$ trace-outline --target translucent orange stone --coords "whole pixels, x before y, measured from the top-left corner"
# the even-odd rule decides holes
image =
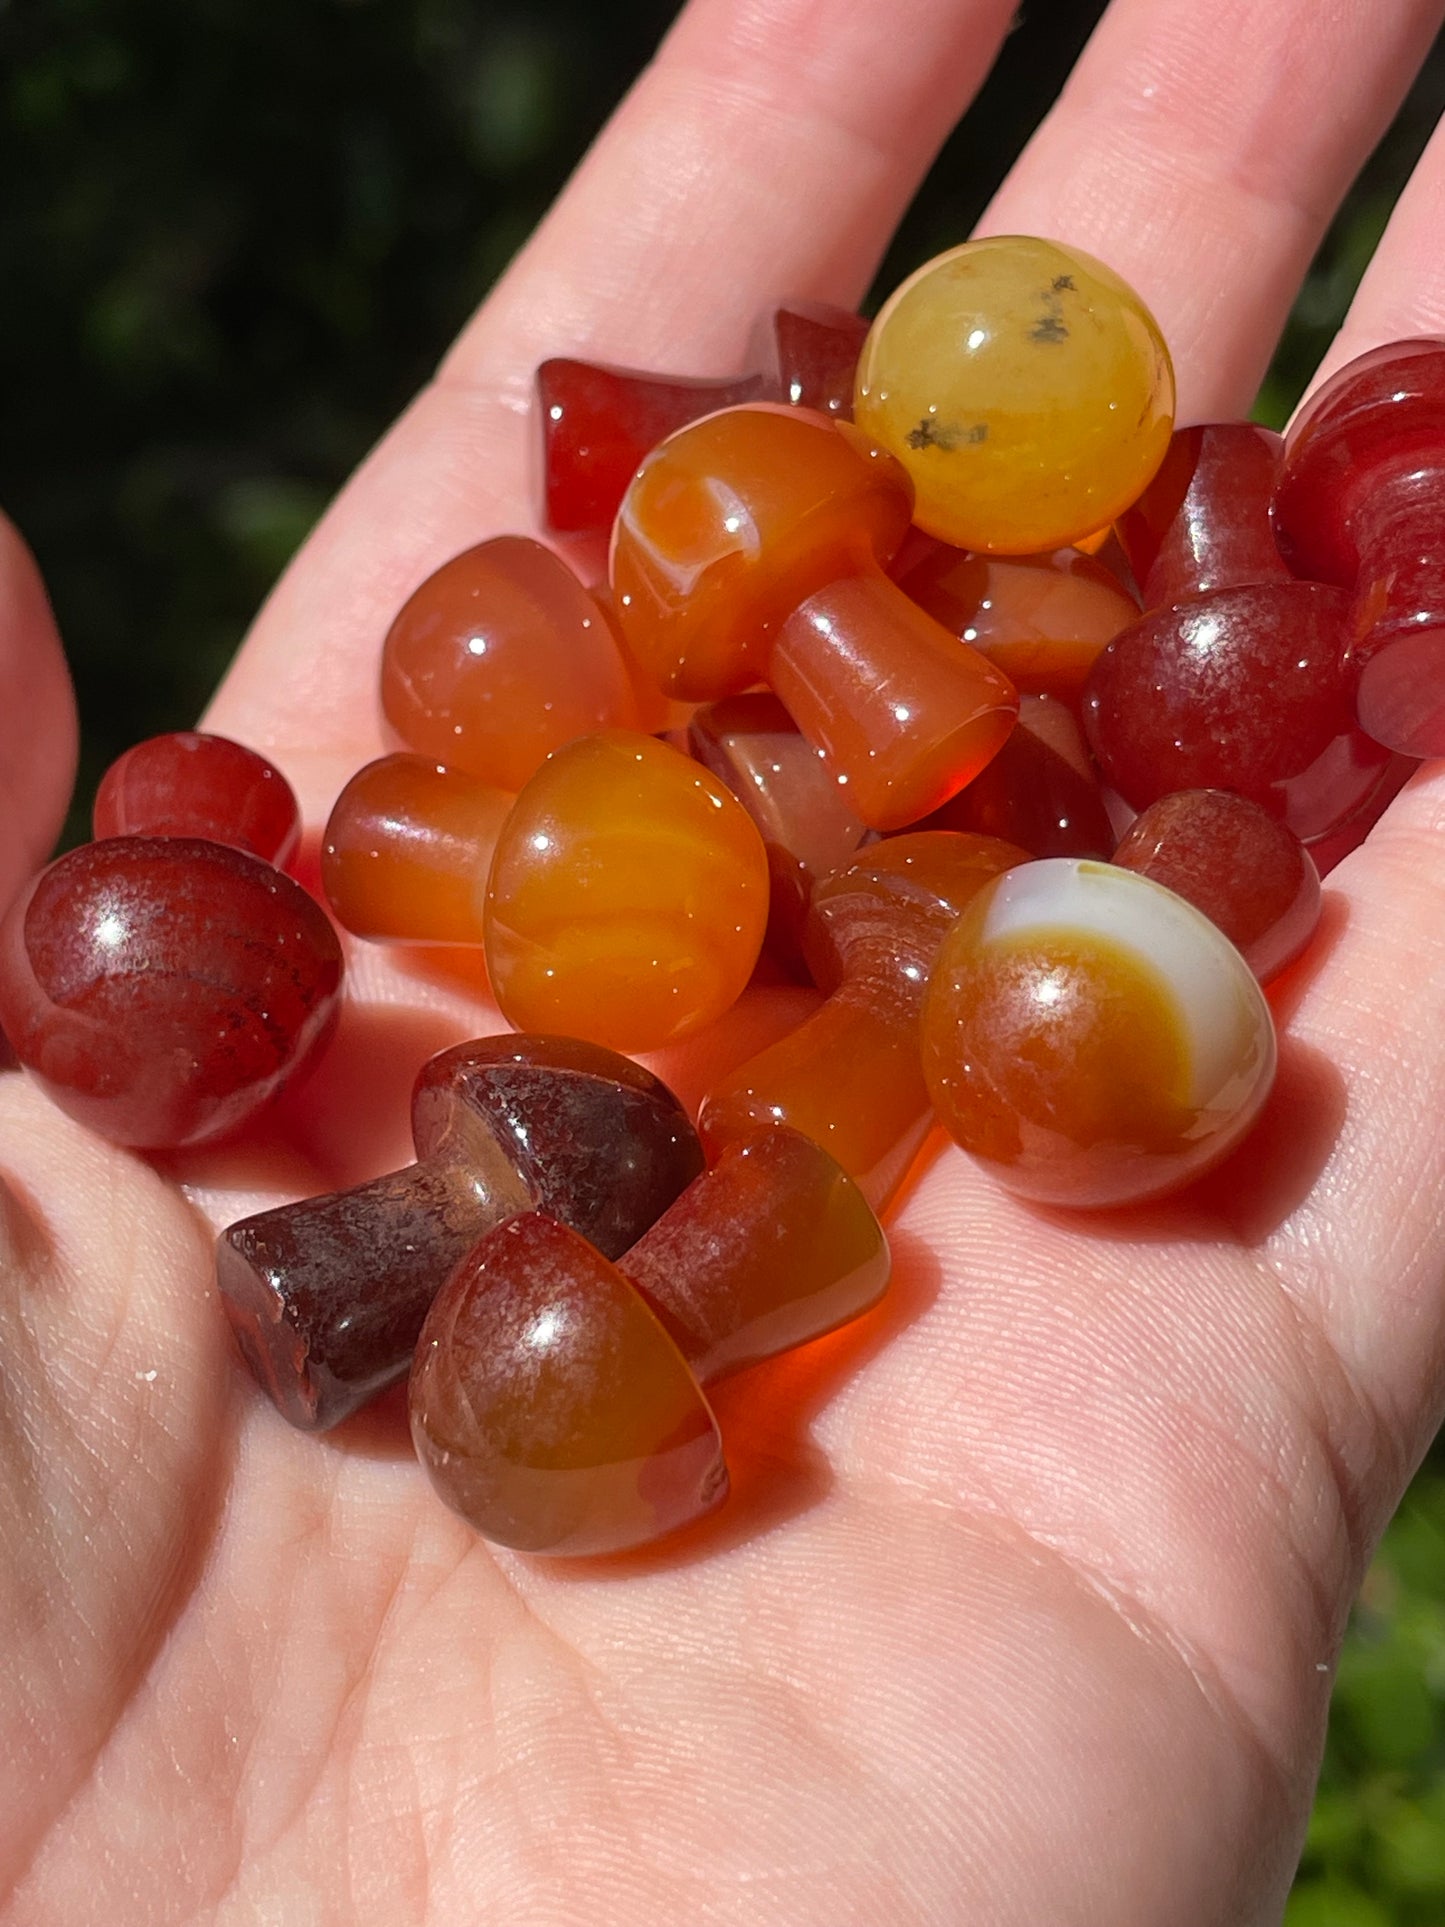
[[[520,793],[498,839],[486,904],[486,955],[492,990],[508,1020],[521,1029],[559,1031],[626,1051],[648,1051],[697,1030],[727,1010],[750,978],[762,941],[770,902],[767,859],[756,827],[726,785],[668,744],[625,730],[580,738],[552,756]]]
[[[882,571],[907,532],[912,494],[904,471],[850,426],[801,410],[753,405],[725,411],[675,433],[646,459],[625,496],[614,530],[611,571],[619,618],[632,652],[667,692],[700,701],[715,700],[766,680],[848,790],[853,810],[870,828],[899,829],[943,802],[983,767],[1009,733],[1017,697],[1005,675],[923,613]]]
[[[612,1264],[579,1234],[538,1213],[512,1219],[477,1245],[440,1291],[423,1328],[409,1384],[412,1428],[418,1456],[443,1500],[493,1541],[531,1552],[599,1555],[650,1541],[710,1511],[726,1497],[729,1483],[716,1421],[684,1357],[655,1314]]]
[[[610,624],[600,607],[553,552],[527,537],[503,536],[455,557],[420,585],[398,613],[382,649],[381,697],[387,719],[407,746],[449,768],[467,771],[504,790],[517,791],[550,752],[576,735],[613,725],[630,726],[637,720],[630,676]]]
[[[897,579],[908,595],[952,633],[988,657],[1022,693],[1046,695],[1077,705],[1087,673],[1101,650],[1140,613],[1139,606],[1110,569],[1094,558],[1066,548],[1041,556],[1002,557],[971,553],[939,543]]]
[[[833,1158],[813,1141],[789,1129],[775,1128],[725,1147],[712,1168],[689,1187],[620,1260],[619,1268],[657,1312],[703,1384],[813,1339],[859,1316],[879,1300],[887,1284],[891,1260],[882,1230],[859,1189]]]
[[[917,491],[915,519],[921,528],[960,548],[1031,555],[1088,537],[1122,513],[1144,489],[1166,454],[1175,387],[1168,353],[1157,324],[1137,295],[1110,269],[1083,251],[1017,235],[967,242],[924,265],[895,292],[877,316],[859,359],[853,416],[859,426],[906,465]]]
[[[1192,905],[1147,878],[1107,864],[1054,858],[1013,869],[975,897],[940,948],[923,1012],[922,1051],[928,1087],[942,1124],[1009,1189],[1041,1201],[1086,1208],[1117,1205],[1167,1193],[1204,1173],[1237,1144],[1261,1109],[1275,1073],[1275,1040],[1268,1007],[1248,966],[1233,945]]]
[[[919,1059],[918,1020],[928,975],[944,937],[977,891],[1009,866],[1027,861],[1027,852],[992,838],[940,831],[899,836],[876,845],[815,889],[805,930],[804,951],[828,1000],[801,1027],[730,1074],[704,1100],[698,1128],[710,1152],[773,1124],[789,1125],[822,1145],[855,1180],[875,1210],[882,1210],[895,1193],[930,1126],[930,1108]]]
[[[688,751],[730,787],[759,828],[769,863],[772,889],[767,941],[775,954],[790,967],[802,968],[801,939],[806,908],[814,885],[850,860],[873,836],[852,810],[846,785],[841,785],[797,729],[782,704],[768,692],[758,690],[698,708],[688,727]]]
[[[412,1423],[419,1456],[444,1500],[488,1538],[521,1548],[563,1554],[612,1552],[648,1541],[708,1512],[727,1492],[720,1443],[700,1385],[833,1330],[874,1306],[888,1283],[889,1254],[882,1230],[854,1184],[822,1148],[789,1130],[772,1129],[726,1149],[712,1169],[697,1178],[613,1266],[588,1242],[535,1214],[482,1238],[450,1277],[427,1317],[411,1378]]]
[[[476,945],[484,941],[483,915],[487,877],[498,835],[514,798],[464,771],[448,770],[421,756],[399,752],[368,764],[349,780],[333,808],[323,837],[322,880],[330,906],[347,930],[375,941]]]

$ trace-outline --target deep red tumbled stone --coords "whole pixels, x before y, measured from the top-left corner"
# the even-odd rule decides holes
[[[1085,729],[1107,783],[1138,809],[1175,790],[1218,787],[1249,796],[1307,840],[1325,835],[1359,809],[1379,784],[1389,754],[1362,733],[1354,721],[1342,661],[1350,599],[1344,592],[1314,583],[1291,582],[1233,588],[1152,612],[1121,632],[1099,657],[1085,686]]]
[[[70,851],[41,874],[14,904],[0,929],[0,1020],[21,1060],[65,1112],[114,1142],[150,1149],[175,1148],[221,1137],[248,1122],[286,1083],[307,1067],[330,1032],[339,1004],[343,960],[333,928],[316,902],[292,880],[248,853],[200,839],[114,837]]]
[[[993,759],[965,788],[914,828],[921,830],[954,830],[989,836],[1020,846],[1034,857],[1082,856],[1108,859],[1115,841],[1098,774],[1072,710],[1058,698],[1042,695],[1022,695],[1017,726]]]
[[[230,1225],[217,1242],[217,1284],[244,1357],[283,1416],[300,1429],[326,1429],[340,1422],[407,1369],[426,1313],[443,1281],[476,1241],[511,1216],[538,1209],[576,1228],[609,1258],[624,1252],[699,1173],[703,1162],[698,1140],[677,1098],[632,1060],[571,1038],[513,1035],[467,1041],[431,1058],[417,1076],[411,1117],[418,1162],[355,1187],[272,1209]]]
[[[1340,369],[1310,400],[1291,428],[1273,511],[1281,550],[1298,574],[1354,587],[1350,667],[1359,723],[1371,736],[1398,752],[1417,758],[1445,753],[1445,398],[1445,339],[1426,337],[1376,349]]]
[[[771,391],[784,401],[851,421],[857,360],[871,324],[857,314],[831,304],[790,298],[763,312],[755,328],[749,357],[750,365],[762,370]]]
[[[608,529],[634,472],[648,452],[671,432],[716,410],[761,397],[767,390],[760,374],[714,380],[664,376],[566,358],[550,358],[539,365],[536,378],[543,443],[545,521],[558,534]]]
[[[1174,431],[1163,465],[1139,499],[1118,521],[1115,528],[1148,610],[1165,607],[1194,595],[1254,583],[1288,580],[1290,573],[1275,541],[1270,507],[1283,453],[1283,437],[1259,424],[1238,421],[1197,425]]]
[[[135,746],[110,765],[97,788],[93,811],[93,834],[98,839],[120,836],[171,836],[201,838],[243,849],[281,868],[295,852],[301,828],[298,803],[286,779],[263,755],[227,738],[192,730],[161,734]]]
[[[1289,829],[1251,801],[1223,790],[1193,790],[1174,793],[1153,803],[1137,817],[1115,851],[1114,863],[1151,878],[1194,904],[1234,943],[1261,982],[1268,982],[1304,951],[1317,925],[1321,902],[1319,875],[1311,856]]]

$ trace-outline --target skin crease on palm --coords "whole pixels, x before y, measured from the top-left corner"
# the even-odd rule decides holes
[[[860,1327],[718,1389],[736,1492],[718,1521],[644,1556],[562,1567],[487,1548],[435,1501],[410,1457],[396,1400],[322,1441],[289,1432],[238,1367],[208,1281],[213,1228],[247,1211],[402,1160],[409,1077],[428,1051],[498,1024],[465,975],[356,950],[347,1024],[326,1068],[255,1141],[201,1158],[146,1162],[89,1139],[18,1076],[0,1079],[0,1626],[0,1921],[7,1927],[183,1922],[590,1927],[734,1922],[785,1927],[1253,1927],[1278,1920],[1304,1827],[1343,1621],[1366,1559],[1445,1405],[1445,786],[1426,768],[1328,884],[1324,940],[1281,990],[1282,1077],[1258,1137],[1219,1174],[1175,1202],[1082,1222],[1013,1202],[951,1150],[934,1149],[891,1227],[898,1263],[889,1303]],[[325,520],[267,605],[208,719],[278,759],[317,825],[347,774],[379,749],[374,684],[380,635],[406,592],[454,551],[527,522],[530,370],[558,351],[698,372],[734,368],[754,309],[780,292],[857,302],[916,183],[1007,31],[1010,0],[694,0],[541,231]],[[1145,294],[1176,352],[1182,421],[1246,411],[1317,238],[1441,25],[1437,0],[1114,0],[1072,81],[987,215],[986,229],[1051,234],[1099,253]],[[0,545],[4,878],[13,887],[55,833],[74,729],[43,597],[11,543]],[[1436,135],[1381,244],[1334,359],[1445,322],[1445,136]],[[802,993],[759,993],[690,1051],[652,1060],[686,1095],[800,1014]]]

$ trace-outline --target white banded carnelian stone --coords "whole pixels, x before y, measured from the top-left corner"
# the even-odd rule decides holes
[[[1215,1165],[1246,1133],[1269,1093],[1277,1058],[1272,1018],[1254,976],[1232,944],[1193,905],[1142,876],[1096,861],[1059,857],[1016,867],[979,892],[944,942],[931,980],[923,1020],[924,1071],[939,1118],[960,1145],[989,1167],[1009,1189],[1043,1202],[1089,1207],[1118,1205],[1171,1192]]]

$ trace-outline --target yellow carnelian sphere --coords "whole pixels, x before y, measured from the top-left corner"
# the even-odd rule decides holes
[[[769,907],[769,870],[760,833],[739,802],[710,771],[654,737],[612,729],[576,740],[553,753],[520,792],[500,832],[490,872],[484,925],[489,980],[501,1011],[517,1029],[563,1033],[624,1051],[649,1051],[689,1034],[723,1013],[744,989],[758,957]]]
[[[1147,485],[1164,457],[1172,427],[1174,384],[1171,362],[1158,325],[1137,295],[1108,267],[1078,250],[1031,237],[997,237],[965,243],[924,265],[895,292],[874,322],[859,359],[854,413],[857,425],[905,464],[916,488],[915,522],[954,546],[1003,554],[1035,553],[1087,538],[1125,511]]]

